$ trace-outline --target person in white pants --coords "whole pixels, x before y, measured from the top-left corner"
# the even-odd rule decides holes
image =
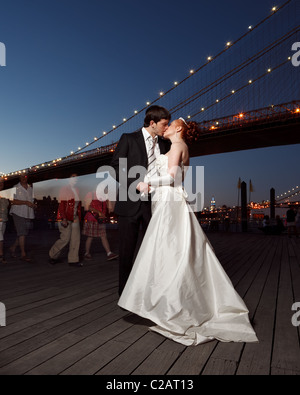
[[[71,174],[68,185],[62,188],[60,193],[58,213],[57,217],[59,224],[60,237],[54,244],[49,251],[50,263],[54,264],[58,263],[61,252],[66,245],[69,244],[68,259],[69,266],[82,266],[79,260],[80,234],[81,208],[81,202],[79,196],[78,190],[75,186],[77,182],[77,174]]]

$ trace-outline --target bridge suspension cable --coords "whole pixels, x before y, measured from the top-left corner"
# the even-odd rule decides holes
[[[202,118],[205,113],[212,120],[226,115],[234,109],[232,98],[247,87],[260,86],[257,81],[264,81],[268,76],[288,62],[289,58],[282,59],[282,54],[276,53],[286,41],[299,32],[300,25],[289,24],[289,33],[280,33],[283,29],[278,29],[281,25],[282,20],[287,22],[296,17],[294,12],[287,5],[295,4],[295,0],[288,0],[279,7],[273,8],[270,14],[254,26],[250,26],[245,33],[235,40],[226,43],[225,47],[216,55],[208,57],[205,63],[196,69],[190,71],[189,75],[180,81],[176,81],[172,87],[165,92],[161,92],[155,100],[149,101],[141,110],[135,110],[133,115],[127,118],[123,118],[123,122],[112,126],[111,130],[103,132],[100,137],[94,137],[93,141],[87,142],[81,147],[76,148],[67,156],[35,166],[37,168],[48,166],[56,166],[60,161],[75,159],[94,144],[101,141],[103,151],[114,149],[115,143],[122,131],[131,132],[140,127],[144,110],[153,104],[158,103],[168,108],[173,115],[184,108],[188,111],[186,116]],[[277,26],[273,26],[274,31],[269,34],[272,42],[264,45],[264,37],[265,33],[260,30],[266,26],[266,22],[271,20],[277,22]],[[249,54],[243,50],[236,56],[239,46],[247,47],[249,40],[253,40],[252,50],[255,49],[255,53]],[[226,63],[228,58],[239,63],[235,66],[226,66],[220,77],[218,76],[222,70],[218,62]],[[259,71],[256,65],[260,59],[264,59],[267,55],[268,68],[264,67],[264,72]],[[276,59],[281,55],[282,63],[270,66],[270,59],[273,52]],[[255,69],[248,79],[241,73],[245,73],[250,65]],[[259,44],[263,45],[263,49],[257,50],[257,39],[255,42],[256,33],[263,36],[258,38]],[[213,80],[203,84],[208,73],[213,76]],[[238,79],[229,90],[228,85],[233,77]],[[111,144],[105,144],[109,135],[115,137]],[[265,107],[265,105],[251,106],[248,110]],[[214,108],[218,109],[218,116],[209,111]],[[174,96],[179,94],[183,92],[179,100]],[[221,102],[225,107],[220,110]],[[203,103],[197,103],[203,97]],[[277,38],[273,39],[275,30]],[[253,94],[255,98],[261,95]],[[222,94],[217,90],[223,89]],[[285,100],[279,102],[289,102]],[[138,124],[135,128],[134,123]]]
[[[172,92],[199,72],[203,69],[209,64],[226,53],[238,43],[253,32],[260,27],[276,14],[283,9],[290,3],[294,0],[288,0],[279,7],[273,7],[270,14],[255,25],[248,28],[247,32],[243,34],[235,40],[231,42],[227,42],[225,48],[213,57],[209,57],[206,62],[199,67],[195,70],[191,70],[189,75],[180,81],[176,81],[172,87],[165,92],[161,92],[159,96],[155,99],[150,102],[147,102],[145,106],[141,109],[134,112],[134,114],[127,118],[124,118],[122,122],[117,125],[113,125],[112,129],[106,132],[103,132],[102,136],[96,137],[91,142],[87,143],[82,147],[78,147],[78,149],[71,152],[71,155],[74,155],[84,150],[110,134],[114,132],[125,124],[134,118],[139,114],[147,109],[147,107],[156,103],[164,97]],[[171,112],[173,111],[171,108]]]
[[[299,195],[300,198],[300,186],[298,185],[289,190],[277,196],[277,197],[276,201],[279,202],[283,201],[292,197]]]
[[[216,87],[232,77],[238,73],[249,65],[259,60],[263,56],[281,44],[292,36],[300,30],[300,24],[289,32],[279,39],[278,39],[268,46],[242,63],[226,73],[210,84],[204,87],[200,90],[196,92],[191,96],[182,101],[169,110],[172,112],[178,111],[207,93],[212,90]],[[256,81],[258,79],[249,79],[248,82],[250,84]],[[216,99],[216,104],[220,102],[220,99]],[[286,59],[290,62],[290,56]]]
[[[208,109],[229,98],[232,94],[235,94],[239,92],[249,86],[249,84],[252,84],[258,81],[262,78],[267,76],[269,73],[273,72],[289,62],[290,62],[290,58],[287,58],[286,60],[275,66],[266,70],[264,73],[254,79],[250,80],[245,84],[233,90],[225,96],[219,99],[218,99],[214,102],[206,107],[201,108],[198,112],[194,113],[188,116],[191,118],[195,118],[194,117],[199,114],[203,111]]]

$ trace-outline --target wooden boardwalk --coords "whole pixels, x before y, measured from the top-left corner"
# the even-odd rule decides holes
[[[300,302],[300,239],[247,233],[207,233],[217,255],[237,290],[250,310],[250,317],[259,339],[259,344],[211,342],[194,347],[186,347],[147,330],[151,322],[117,308],[118,261],[107,262],[101,246],[95,248],[94,261],[88,262],[81,268],[69,267],[66,262],[55,266],[48,265],[48,250],[57,236],[57,231],[46,230],[41,232],[33,231],[28,239],[35,262],[30,264],[10,259],[9,264],[0,266],[0,301],[5,304],[7,311],[7,325],[0,328],[0,375],[221,375],[269,375],[300,374],[299,326],[292,324],[292,316],[296,314],[296,323],[300,324],[300,318],[292,308],[293,303]],[[116,231],[110,230],[109,237],[113,246],[117,250]]]

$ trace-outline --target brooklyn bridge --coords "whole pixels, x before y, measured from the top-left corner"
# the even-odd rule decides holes
[[[19,174],[26,173],[32,183],[55,178],[66,178],[72,172],[82,175],[95,173],[100,166],[109,164],[115,148],[122,133],[128,133],[138,130],[143,124],[144,113],[149,105],[158,104],[169,109],[173,119],[180,116],[199,123],[199,134],[189,151],[192,157],[264,147],[295,144],[300,143],[300,126],[299,67],[297,67],[298,52],[291,50],[300,39],[300,27],[295,8],[295,1],[288,1],[279,7],[274,7],[269,15],[255,25],[251,26],[232,42],[225,43],[225,47],[217,54],[209,56],[203,64],[193,70],[182,81],[176,81],[167,91],[159,93],[158,97],[134,112],[117,125],[112,125],[111,129],[96,137],[91,141],[85,142],[63,157],[42,163],[34,164],[28,168],[15,170],[2,176],[6,189],[15,185]]]
[[[202,382],[191,376],[214,375],[300,375],[299,345],[300,333],[300,249],[299,238],[250,232],[206,232],[216,254],[237,291],[249,309],[249,316],[260,343],[225,343],[214,340],[197,347],[187,347],[149,331],[149,321],[118,308],[118,261],[107,262],[107,257],[100,243],[94,246],[93,259],[85,262],[81,268],[70,267],[64,261],[54,266],[49,264],[49,248],[57,238],[57,229],[32,229],[27,241],[33,263],[22,262],[16,257],[7,257],[7,264],[0,264],[0,313],[6,313],[6,326],[0,322],[0,375],[116,375],[123,381],[122,375],[139,375],[145,387],[150,384],[141,376],[167,375],[169,379],[187,375],[198,391]],[[91,141],[76,142],[76,148],[60,157],[7,173],[2,175],[6,190],[15,185],[20,174],[27,174],[32,183],[59,178],[68,178],[71,172],[83,175],[95,173],[100,166],[109,165],[115,149],[122,134],[139,130],[143,124],[145,111],[151,104],[159,104],[169,109],[173,119],[180,116],[198,123],[199,132],[190,150],[192,157],[300,143],[300,93],[298,60],[300,55],[294,43],[300,43],[298,0],[288,0],[278,7],[273,7],[270,13],[256,25],[250,26],[231,42],[226,42],[220,53],[212,54],[181,81],[175,81],[171,87],[127,116],[120,124],[113,125]],[[283,202],[299,193],[299,182],[295,180],[296,187],[276,196],[277,203]],[[113,224],[108,230],[112,250],[118,250],[117,232]],[[12,245],[16,234],[6,232],[5,243]]]

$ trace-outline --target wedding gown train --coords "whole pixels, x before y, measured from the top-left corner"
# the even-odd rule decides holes
[[[140,248],[130,275],[118,303],[123,308],[152,321],[157,325],[148,328],[184,345],[195,345],[215,339],[226,342],[258,342],[257,337],[249,321],[247,307],[235,290],[230,280],[218,260],[210,243],[198,222],[193,212],[188,209],[187,196],[185,189],[181,186],[163,186],[156,188],[152,198],[152,218]],[[159,175],[163,176],[168,173],[168,156],[161,155],[157,158],[156,165]]]

